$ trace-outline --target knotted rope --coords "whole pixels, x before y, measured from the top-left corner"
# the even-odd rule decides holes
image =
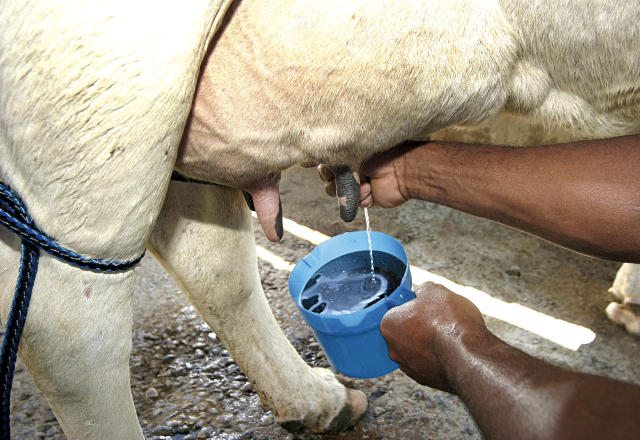
[[[0,356],[0,391],[1,395],[0,420],[0,439],[10,439],[10,404],[12,383],[20,339],[25,324],[39,261],[40,249],[65,262],[79,268],[96,272],[118,273],[131,269],[141,260],[144,254],[132,261],[122,262],[87,258],[58,244],[55,240],[38,230],[21,199],[10,187],[0,182],[0,223],[16,234],[21,238],[21,262],[15,291],[3,338]]]

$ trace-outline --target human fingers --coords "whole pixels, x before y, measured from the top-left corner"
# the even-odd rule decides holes
[[[335,174],[328,166],[320,164],[316,166],[319,178],[325,182],[325,193],[331,197],[335,197],[336,193]]]
[[[328,166],[322,164],[317,166],[318,173],[320,178],[325,181],[328,182],[335,180],[335,174],[333,170]]]
[[[336,196],[336,187],[335,180],[331,180],[331,181],[325,183],[325,191],[329,196],[334,197]]]
[[[452,392],[451,387],[447,380],[442,365],[433,349],[433,330],[429,324],[430,315],[426,313],[420,303],[424,302],[424,298],[418,298],[398,307],[394,307],[385,315],[381,324],[381,332],[387,343],[390,358],[396,362],[404,373],[419,383],[445,391]]]
[[[360,189],[360,206],[365,207],[372,206],[374,201],[373,196],[371,189],[371,185],[367,177],[361,176]]]
[[[333,166],[319,165],[317,168],[319,177],[326,182],[325,187],[326,193],[330,196],[337,196],[339,202],[341,219],[346,222],[350,222],[354,220],[360,203],[360,185],[358,179],[358,175],[351,170],[348,166],[344,165]]]

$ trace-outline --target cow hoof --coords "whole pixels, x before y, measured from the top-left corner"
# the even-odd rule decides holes
[[[333,373],[329,370],[322,368],[313,368],[314,372],[324,380],[340,387],[343,394],[342,401],[337,409],[335,403],[329,408],[319,412],[313,411],[306,416],[301,420],[279,420],[280,425],[290,432],[296,433],[302,430],[306,430],[317,433],[322,432],[339,432],[355,425],[358,420],[363,416],[368,406],[367,396],[361,391],[348,388],[338,382]]]
[[[361,391],[347,388],[347,400],[343,408],[331,422],[327,431],[332,432],[339,432],[355,425],[355,423],[363,416],[368,406],[367,396]]]
[[[622,304],[615,302],[611,302],[607,307],[605,311],[608,318],[614,322],[624,327],[627,331],[629,333],[640,338],[640,305],[630,304]]]

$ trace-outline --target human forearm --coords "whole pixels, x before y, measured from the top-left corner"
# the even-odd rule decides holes
[[[640,409],[640,387],[606,378],[573,372],[545,363],[509,346],[492,335],[483,333],[477,335],[462,335],[455,341],[450,341],[440,355],[447,379],[454,391],[464,401],[487,439],[522,439],[615,438],[640,438],[640,428],[635,415]]]
[[[491,219],[536,235],[572,249],[600,257],[632,262],[640,261],[640,187],[640,135],[621,138],[544,147],[515,148],[438,142],[430,143],[407,152],[399,162],[397,174],[401,189],[408,197],[440,203],[469,213]]]
[[[456,295],[440,285],[425,283],[416,289],[417,299],[392,309],[385,315],[380,330],[389,347],[389,356],[398,363],[402,371],[421,384],[457,394],[467,406],[485,437],[489,439],[543,439],[640,438],[640,423],[636,420],[640,410],[640,387],[605,378],[569,371],[538,360],[504,343],[487,330],[481,312],[466,298]]]

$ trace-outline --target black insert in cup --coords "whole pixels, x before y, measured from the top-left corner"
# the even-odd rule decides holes
[[[373,251],[374,270],[371,274],[370,256],[368,251],[359,251],[340,256],[326,264],[313,274],[305,286],[301,295],[301,304],[305,309],[318,314],[344,314],[356,312],[371,306],[390,294],[399,286],[406,267],[402,261],[394,256],[380,251]]]

